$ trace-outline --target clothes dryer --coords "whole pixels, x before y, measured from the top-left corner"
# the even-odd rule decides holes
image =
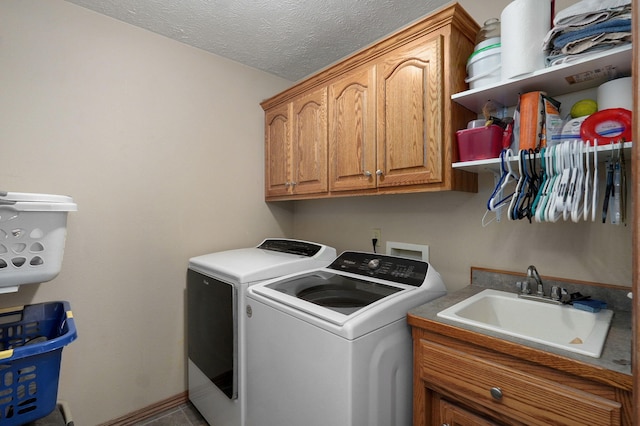
[[[336,252],[334,248],[312,242],[273,238],[264,240],[258,247],[229,250],[190,258],[187,276],[188,381],[189,399],[210,424],[218,426],[241,426],[245,425],[246,385],[246,367],[245,322],[245,295],[248,287],[268,279],[328,265],[336,258]]]

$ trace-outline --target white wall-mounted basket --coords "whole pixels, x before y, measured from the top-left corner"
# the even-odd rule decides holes
[[[18,290],[19,285],[46,282],[56,277],[61,269],[66,237],[67,213],[78,209],[71,197],[58,195],[10,192],[0,192],[0,293],[14,292]]]

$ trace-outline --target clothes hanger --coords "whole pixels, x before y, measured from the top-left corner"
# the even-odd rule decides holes
[[[584,143],[578,139],[575,142],[573,155],[576,174],[575,185],[571,197],[571,203],[570,214],[572,222],[577,223],[583,215],[583,197],[584,175]]]
[[[562,211],[562,220],[567,221],[571,215],[571,208],[573,205],[573,192],[576,188],[576,180],[577,168],[575,159],[574,152],[576,142],[575,140],[567,143],[567,158],[566,160],[569,167],[569,182],[567,185],[567,192],[564,197],[564,205]]]
[[[542,222],[546,221],[546,211],[548,207],[550,193],[555,181],[555,173],[554,164],[555,152],[557,148],[557,145],[545,149],[544,158],[546,174],[545,182],[540,191],[540,200],[537,207],[536,206],[535,218],[537,222]]]
[[[500,156],[501,160],[501,174],[492,194],[487,203],[487,207],[488,211],[494,211],[506,205],[508,201],[512,198],[514,192],[503,198],[501,198],[504,192],[504,190],[511,182],[515,182],[520,178],[513,172],[509,158],[514,155],[512,149],[503,149]]]
[[[571,165],[570,146],[571,142],[567,141],[562,144],[561,155],[562,170],[560,178],[560,182],[556,196],[556,212],[560,215],[564,214],[568,196],[572,173]]]
[[[592,195],[591,180],[591,172],[590,167],[591,157],[589,153],[590,147],[590,143],[588,140],[584,142],[585,155],[585,159],[586,169],[584,178],[583,215],[583,220],[587,221],[589,216],[589,212],[591,207],[591,199]]]
[[[615,164],[613,142],[610,143],[611,151],[611,157],[606,163],[606,179],[605,194],[603,202],[602,213],[602,223],[606,223],[606,220],[611,197],[615,197],[614,176],[614,162]]]
[[[607,174],[607,196],[605,196],[605,203],[611,208],[610,217],[610,224],[619,225],[624,222],[624,211],[626,208],[625,197],[626,193],[625,172],[623,144],[624,140],[617,144],[616,152],[614,154],[612,145],[612,157],[608,165]],[[603,205],[603,224],[606,219],[606,209]],[[609,202],[607,203],[607,197]]]
[[[531,224],[533,216],[533,205],[536,196],[539,190],[540,182],[540,177],[537,172],[536,159],[536,151],[533,149],[529,149],[523,156],[522,161],[528,162],[525,172],[526,177],[525,182],[525,186],[523,189],[523,197],[522,197],[518,207],[518,218],[521,219],[527,218]]]
[[[532,215],[537,222],[539,222],[539,208],[540,202],[543,196],[545,188],[547,184],[548,180],[547,168],[546,163],[547,147],[542,147],[540,151],[540,161],[541,173],[539,187],[532,205]]]
[[[526,180],[526,162],[522,160],[527,151],[526,149],[520,149],[518,157],[519,173],[519,177],[515,192],[514,193],[509,205],[508,216],[508,220],[517,220],[518,216],[517,212],[520,201],[524,194],[523,193]]]
[[[548,194],[548,200],[545,212],[545,221],[552,222],[556,222],[560,216],[557,211],[557,201],[559,196],[562,179],[563,165],[563,155],[562,157],[563,144],[558,145],[554,151],[554,155],[552,159],[553,163],[554,171],[553,181]]]
[[[620,196],[620,223],[625,223],[626,215],[626,195],[627,191],[626,182],[626,169],[624,151],[623,146],[626,139],[622,138],[619,146],[620,186],[619,192]]]
[[[597,210],[598,196],[599,192],[598,187],[599,182],[598,179],[598,142],[597,138],[594,138],[593,143],[594,150],[593,163],[593,177],[592,194],[591,203],[592,201],[591,210],[591,218],[592,222],[595,222],[597,214]]]

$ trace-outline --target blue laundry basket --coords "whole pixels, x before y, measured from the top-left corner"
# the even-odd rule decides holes
[[[56,408],[58,386],[62,349],[77,338],[77,332],[69,302],[59,301],[28,305],[14,308],[0,309],[0,426],[17,426],[47,416]]]

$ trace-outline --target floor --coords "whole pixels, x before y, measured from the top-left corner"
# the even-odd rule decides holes
[[[186,403],[177,407],[158,414],[153,417],[134,424],[131,426],[208,426],[208,424],[205,420],[191,403]]]

